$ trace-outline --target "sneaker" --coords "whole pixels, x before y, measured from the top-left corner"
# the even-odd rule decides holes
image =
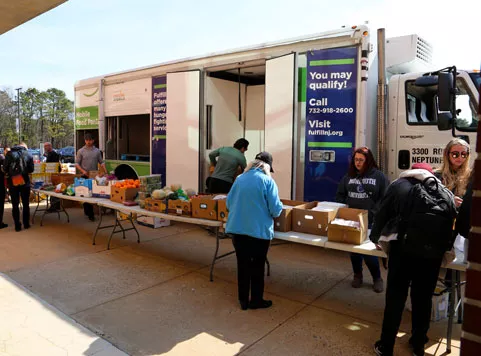
[[[377,278],[379,279],[374,280],[373,286],[373,290],[377,293],[382,293],[384,290],[384,286],[383,279],[381,278]]]
[[[30,224],[24,224],[24,229],[28,229],[32,226]]]
[[[271,307],[273,304],[274,303],[270,300],[262,300],[258,302],[250,302],[249,307],[251,309],[262,309]]]
[[[15,231],[18,232],[20,232],[22,230],[22,226],[20,225],[16,225],[15,227]]]
[[[240,305],[242,310],[247,310],[249,306],[249,302],[247,301],[243,301],[239,300]]]
[[[95,217],[93,216],[89,216],[88,219],[93,222],[95,221]]]
[[[0,229],[2,229],[8,227],[8,224],[6,224],[2,222],[1,224],[0,222]]]
[[[363,283],[363,279],[362,274],[354,274],[354,277],[352,282],[351,285],[354,288],[359,288],[361,287]]]
[[[374,351],[377,356],[391,356],[393,355],[392,351],[391,353],[389,353],[386,351],[384,346],[380,340],[376,342],[374,346]]]

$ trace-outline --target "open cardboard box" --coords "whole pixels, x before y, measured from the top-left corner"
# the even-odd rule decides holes
[[[336,216],[337,211],[336,207],[329,211],[322,211],[310,210],[317,206],[318,202],[314,201],[297,206],[292,209],[292,230],[298,232],[306,233],[323,236],[326,236],[329,222]]]
[[[330,221],[328,229],[328,241],[346,243],[356,245],[362,244],[367,239],[368,225],[368,211],[366,210],[349,208],[339,208],[335,217],[337,218],[359,222],[360,228],[346,226],[334,224]]]
[[[287,232],[292,230],[292,211],[294,207],[305,204],[306,202],[289,200],[285,199],[281,199],[282,204],[291,207],[283,208],[281,213],[279,217],[274,218],[274,231]]]
[[[218,201],[213,199],[214,195],[200,195],[192,198],[191,199],[192,217],[196,218],[212,220],[217,220],[218,218],[217,209]]]

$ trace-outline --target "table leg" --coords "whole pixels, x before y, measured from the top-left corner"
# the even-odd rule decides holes
[[[40,226],[43,226],[43,221],[44,217],[46,214],[48,210],[50,203],[49,205],[50,200],[50,196],[47,195],[46,200],[46,206],[44,211],[43,212],[40,222]]]
[[[31,222],[33,226],[34,223],[35,216],[37,212],[37,211],[41,211],[39,209],[40,202],[41,200],[41,196],[39,192],[34,192],[34,196],[35,194],[37,198],[37,205],[32,216]]]
[[[140,243],[140,235],[138,231],[135,226],[134,222],[133,221],[133,215],[131,212],[129,215],[129,220],[132,226],[132,227],[135,231],[137,235],[137,242]]]
[[[456,299],[458,304],[457,303],[457,308],[458,324],[461,324],[463,321],[463,301],[461,293],[461,289],[462,285],[461,280],[461,275],[460,271],[456,270],[455,273],[455,278],[457,297]]]
[[[92,244],[94,245],[96,244],[95,241],[98,231],[101,225],[103,216],[101,207],[99,210],[99,221],[96,228],[94,235],[93,234],[93,239]]]
[[[216,261],[219,248],[219,227],[217,227],[215,228],[216,236],[216,247],[214,257],[212,261],[210,272],[210,280],[212,283],[213,279],[213,270],[215,262]]]
[[[448,289],[449,296],[448,321],[447,340],[446,353],[451,353],[451,347],[452,331],[454,318],[455,308],[455,298],[456,288],[455,284],[453,280],[452,279]]]

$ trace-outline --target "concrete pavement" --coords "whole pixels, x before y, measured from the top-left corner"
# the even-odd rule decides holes
[[[95,225],[84,218],[80,209],[70,209],[71,220],[69,224],[53,215],[46,217],[43,228],[36,224],[29,230],[17,233],[11,228],[0,230],[0,271],[4,273],[0,279],[0,336],[0,351],[0,355],[192,355],[373,355],[372,346],[379,336],[384,304],[384,294],[375,294],[368,283],[357,291],[349,287],[352,276],[348,254],[304,245],[286,244],[272,247],[269,253],[271,276],[266,278],[266,298],[275,302],[271,309],[241,311],[237,303],[236,266],[234,254],[216,263],[213,283],[208,280],[209,267],[214,251],[215,239],[200,228],[179,224],[155,230],[140,226],[141,243],[137,244],[133,235],[128,235],[126,240],[114,236],[111,250],[106,250],[107,230],[100,233],[95,247],[90,244]],[[446,321],[432,323],[427,355],[441,355],[445,350]],[[397,344],[396,355],[410,355],[407,343],[410,327],[410,314],[406,312]],[[452,355],[459,355],[460,325],[455,325]],[[221,253],[232,250],[231,240],[221,240]],[[5,221],[10,224],[10,212],[7,208]]]

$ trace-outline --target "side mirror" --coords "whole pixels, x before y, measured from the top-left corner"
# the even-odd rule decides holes
[[[442,113],[438,113],[438,120],[437,122],[438,130],[442,131],[449,130],[452,128],[453,124],[453,120],[452,116],[450,112],[440,112]]]
[[[452,93],[454,93],[454,83],[453,74],[450,72],[439,72],[438,95],[438,102],[439,110],[442,111],[451,112],[453,107]]]
[[[416,78],[414,85],[415,83],[415,86],[424,87],[426,87],[438,85],[438,76],[436,75],[426,75]]]

